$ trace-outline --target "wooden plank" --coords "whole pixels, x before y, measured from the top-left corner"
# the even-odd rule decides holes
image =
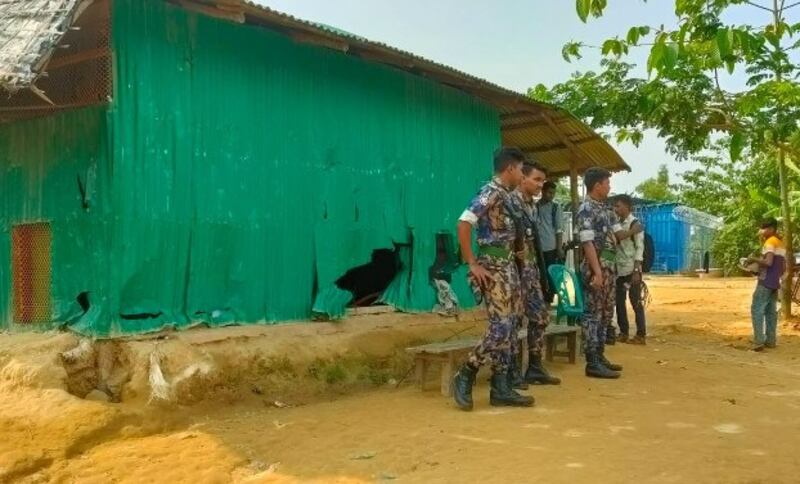
[[[479,340],[477,339],[471,339],[467,340],[459,340],[441,343],[433,343],[426,345],[409,348],[405,349],[408,353],[421,353],[440,354],[454,351],[471,349],[478,344]]]
[[[535,146],[522,146],[518,148],[526,153],[533,154],[548,153],[546,152],[565,150],[569,148],[561,142],[557,143]]]
[[[582,160],[586,163],[592,163],[592,156],[571,140],[559,129],[548,113],[542,113],[541,115],[542,119],[546,122],[552,131],[569,148],[571,155],[571,173],[573,170],[577,174],[578,167]],[[592,137],[588,140],[582,140],[583,144],[584,144],[599,138]],[[572,202],[576,202],[574,198]]]
[[[501,124],[501,131],[513,131],[534,128],[549,127],[549,124],[543,120],[534,121],[511,123],[504,125]],[[537,116],[529,112],[516,114],[521,117],[524,113],[525,116],[532,117]],[[562,124],[569,121],[568,118],[567,120],[553,121],[555,125]],[[501,118],[503,122],[506,122],[506,118]]]
[[[87,50],[70,55],[60,56],[52,58],[45,68],[46,71],[54,71],[69,66],[109,56],[110,52],[108,48],[103,47],[101,48]]]
[[[551,325],[546,332],[545,351],[545,357],[548,362],[552,362],[555,357],[567,357],[570,363],[574,364],[576,360],[577,344],[577,338],[578,328],[573,326]],[[558,350],[557,343],[560,338],[567,338],[567,351]]]
[[[548,325],[548,326],[545,332],[545,336],[554,335],[564,335],[572,333],[576,333],[577,335],[578,328],[577,326],[555,325]]]
[[[17,112],[46,111],[66,109],[99,105],[105,104],[107,103],[70,103],[72,104],[50,105],[28,106],[0,107],[0,113],[7,112],[12,113]]]
[[[576,363],[577,351],[577,332],[568,338],[568,343],[569,363],[574,364]]]
[[[392,306],[388,305],[377,305],[373,306],[357,307],[347,309],[347,316],[357,316],[368,315],[385,314],[397,312],[396,308]]]
[[[202,14],[208,16],[240,24],[245,23],[245,14],[241,9],[233,10],[231,6],[226,6],[224,10],[213,6],[197,3],[196,1],[188,0],[174,0],[178,5],[187,10]]]
[[[346,53],[350,50],[350,44],[340,39],[311,33],[301,32],[294,32],[289,35],[295,42],[309,44],[319,46]]]
[[[477,338],[462,339],[449,341],[438,343],[431,343],[429,344],[406,348],[406,352],[414,354],[421,353],[433,354],[433,355],[446,353],[454,351],[469,350],[473,348],[479,343],[481,338],[475,337]],[[518,341],[527,337],[527,331],[523,329],[517,332]]]
[[[453,353],[451,353],[446,361],[442,363],[441,372],[441,394],[446,397],[450,397],[452,394],[451,382],[454,376],[455,368],[455,358]]]

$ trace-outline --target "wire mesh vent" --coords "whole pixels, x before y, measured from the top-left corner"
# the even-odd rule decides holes
[[[51,308],[51,228],[49,223],[33,223],[14,226],[12,230],[12,244],[11,251],[14,322],[18,324],[29,324],[46,322],[50,320]]]

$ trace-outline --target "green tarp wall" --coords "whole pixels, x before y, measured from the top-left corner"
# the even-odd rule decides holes
[[[81,292],[90,292],[94,306],[87,316],[109,320],[107,296],[116,290],[108,278],[107,267],[113,255],[112,238],[113,216],[109,199],[109,149],[107,138],[106,109],[90,108],[40,119],[0,125],[0,313],[0,328],[24,329],[35,326],[13,327],[11,259],[11,231],[15,224],[42,221],[50,222],[52,235],[51,258],[51,320],[60,322],[76,320],[83,312],[76,299]],[[53,324],[35,325],[36,328],[51,328]],[[81,195],[79,185],[85,188],[85,197]]]
[[[0,127],[5,222],[34,216],[53,220],[53,289],[61,311],[54,320],[73,310],[75,295],[84,290],[92,291],[92,310],[71,326],[78,331],[99,336],[145,332],[200,323],[269,322],[309,318],[316,294],[329,292],[337,278],[352,267],[369,262],[372,250],[402,244],[403,270],[383,296],[385,301],[407,311],[430,311],[436,299],[427,277],[435,256],[435,233],[454,230],[457,219],[470,197],[491,173],[491,154],[499,142],[499,115],[493,108],[465,94],[425,79],[321,48],[295,43],[279,33],[190,13],[161,1],[115,0],[113,16],[115,71],[114,101],[107,113],[91,109],[47,119]],[[82,211],[75,177],[92,170],[94,205]],[[454,287],[464,306],[475,304],[461,273],[454,275]],[[8,298],[8,262],[4,259],[1,295]],[[36,211],[24,206],[43,205]]]

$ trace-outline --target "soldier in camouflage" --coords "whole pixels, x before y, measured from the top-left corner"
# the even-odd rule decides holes
[[[546,328],[549,323],[548,305],[543,294],[543,285],[547,284],[546,275],[542,272],[545,268],[544,259],[539,243],[537,227],[538,220],[537,207],[534,197],[539,196],[547,176],[546,170],[537,163],[524,163],[523,168],[523,178],[521,183],[513,193],[512,200],[521,228],[522,250],[518,257],[518,265],[520,272],[523,308],[523,315],[527,322],[528,367],[523,377],[514,366],[518,345],[512,344],[512,385],[516,388],[524,388],[524,384],[559,384],[561,379],[551,376],[542,366],[542,356]],[[517,343],[515,338],[512,343]]]
[[[584,175],[587,197],[578,210],[576,217],[576,225],[584,256],[580,268],[583,289],[586,296],[586,306],[582,321],[584,351],[587,362],[585,372],[587,376],[599,378],[619,378],[622,367],[610,362],[605,356],[606,329],[613,317],[615,301],[615,265],[617,240],[631,235],[622,230],[613,212],[609,210],[605,203],[610,191],[610,172],[600,168],[590,168]]]
[[[482,340],[470,354],[467,361],[455,375],[453,385],[454,399],[461,410],[473,410],[472,389],[478,369],[489,362],[492,368],[490,404],[497,406],[531,406],[534,402],[533,397],[519,394],[510,386],[510,374],[511,342],[521,311],[519,275],[514,258],[514,247],[517,236],[517,229],[510,200],[512,191],[522,180],[522,164],[525,158],[524,154],[516,148],[501,148],[494,154],[494,178],[482,188],[459,219],[458,237],[462,255],[469,268],[470,283],[485,303],[488,316],[488,328]],[[477,257],[472,251],[472,237],[473,227],[476,233],[478,252]]]

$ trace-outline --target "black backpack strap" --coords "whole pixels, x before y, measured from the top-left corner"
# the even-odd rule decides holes
[[[641,223],[638,219],[634,217],[634,219],[631,223],[629,227],[629,230],[633,228],[634,226],[634,224],[639,223],[637,224],[641,225]],[[630,238],[634,245],[635,247],[637,244],[635,235],[633,236],[630,237]],[[644,232],[645,231],[641,232],[644,233]]]

